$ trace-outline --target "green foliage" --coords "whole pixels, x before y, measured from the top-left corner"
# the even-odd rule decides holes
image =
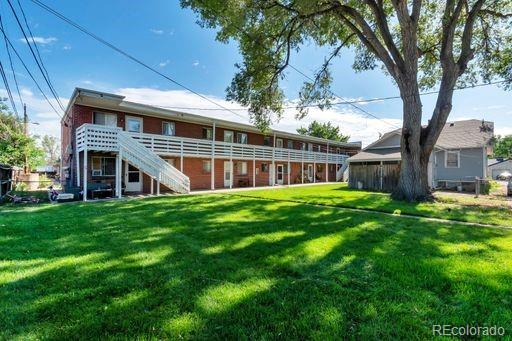
[[[0,298],[0,340],[75,339],[82,336],[87,339],[242,340],[325,340],[340,339],[371,340],[432,340],[432,324],[462,325],[466,323],[509,326],[512,313],[512,230],[466,226],[364,212],[353,212],[333,207],[321,207],[283,200],[265,200],[234,195],[195,195],[162,197],[126,201],[0,208]]]
[[[512,135],[502,136],[499,135],[495,137],[494,144],[493,152],[494,157],[512,158]]]
[[[44,151],[39,147],[38,147],[34,138],[29,136],[25,136],[23,129],[23,122],[8,110],[7,106],[1,103],[0,104],[0,163],[8,164],[14,166],[23,167],[25,162],[25,157],[27,157],[29,168],[32,169],[44,163]]]
[[[48,165],[53,165],[59,162],[59,153],[60,145],[58,140],[56,137],[49,135],[44,135],[41,139],[41,145],[44,151],[45,155],[45,160]]]
[[[257,1],[251,0],[227,1],[181,0],[182,6],[190,8],[200,15],[200,26],[218,29],[217,40],[224,42],[234,40],[238,42],[243,61],[236,65],[237,71],[227,91],[227,98],[249,106],[253,118],[258,126],[265,128],[271,122],[273,113],[277,119],[282,115],[284,97],[280,84],[290,63],[290,58],[299,54],[303,45],[313,44],[325,50],[330,50],[314,76],[306,80],[300,94],[299,117],[304,117],[308,110],[302,106],[312,104],[328,108],[333,98],[330,88],[333,78],[343,76],[330,74],[330,65],[346,49],[356,52],[353,67],[357,71],[370,70],[379,67],[395,81],[402,91],[437,88],[444,77],[446,88],[452,88],[452,82],[462,85],[502,78],[511,80],[505,87],[512,86],[512,0],[494,0],[444,1],[436,0],[410,1],[365,1],[355,0],[322,2],[307,0],[285,1]]]
[[[323,123],[317,122],[316,120],[312,122],[308,127],[302,127],[296,130],[299,134],[317,137],[331,140],[343,142],[347,142],[350,136],[340,133],[340,126],[332,126],[331,122]]]

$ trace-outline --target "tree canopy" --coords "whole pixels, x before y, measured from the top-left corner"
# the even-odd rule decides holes
[[[347,142],[350,136],[344,135],[340,132],[340,127],[332,125],[331,122],[321,123],[315,120],[316,121],[311,122],[308,127],[302,127],[296,130],[299,134],[317,137],[336,141],[343,142]]]
[[[512,158],[512,135],[503,136],[503,137],[499,135],[495,137],[494,146],[494,157]]]
[[[329,107],[336,97],[330,89],[334,76],[330,65],[346,48],[354,52],[353,67],[357,72],[381,68],[396,84],[403,102],[403,123],[401,139],[401,165],[399,182],[393,197],[411,200],[424,200],[430,195],[427,173],[427,167],[431,152],[451,111],[454,89],[458,86],[498,80],[506,80],[500,84],[509,89],[512,84],[512,0],[239,0],[235,1],[213,0],[181,0],[182,6],[191,8],[200,15],[200,25],[218,29],[217,39],[223,42],[233,39],[238,42],[243,61],[236,65],[237,71],[227,91],[227,97],[249,107],[252,119],[262,130],[283,114],[285,97],[281,84],[287,69],[291,68],[307,77],[299,94],[298,119],[307,115],[307,105],[315,104],[322,108]],[[313,44],[330,51],[318,65],[317,73],[310,77],[292,65],[293,59],[305,44]],[[427,125],[422,128],[423,112],[420,90],[438,88],[438,97]]]
[[[4,103],[0,102],[0,163],[14,166],[23,167],[25,163],[25,156],[27,159],[29,168],[32,169],[40,165],[44,162],[44,153],[42,149],[38,147],[34,138],[25,136],[23,128],[23,122],[7,109],[9,108]]]

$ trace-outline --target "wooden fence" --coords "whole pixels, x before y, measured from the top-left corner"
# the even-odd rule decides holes
[[[398,182],[400,167],[400,163],[396,161],[388,161],[386,162],[364,162],[350,163],[349,168],[349,188],[361,188],[363,189],[379,191],[390,192],[397,186]]]

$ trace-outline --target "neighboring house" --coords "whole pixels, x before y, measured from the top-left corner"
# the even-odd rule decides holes
[[[466,120],[446,123],[431,155],[428,167],[428,180],[431,187],[454,187],[466,183],[474,183],[475,178],[487,178],[487,171],[488,155],[492,154],[492,142],[494,126],[493,122],[489,122],[477,120]],[[349,186],[353,188],[361,187],[366,189],[390,191],[397,186],[401,157],[400,148],[401,130],[398,129],[385,134],[377,141],[364,148],[362,152],[349,158]]]
[[[491,179],[497,179],[498,175],[502,173],[508,171],[506,172],[512,173],[512,159],[498,158],[496,159],[490,159],[488,165],[488,176],[493,178]]]
[[[348,157],[360,151],[362,143],[345,143],[273,130],[264,135],[254,126],[126,101],[123,96],[78,88],[73,93],[61,123],[62,156],[61,179],[69,187],[74,186],[91,195],[91,190],[99,191],[111,189],[119,198],[122,192],[151,193],[167,190],[185,193],[191,190],[273,185],[278,184],[286,185],[295,183],[337,181]]]

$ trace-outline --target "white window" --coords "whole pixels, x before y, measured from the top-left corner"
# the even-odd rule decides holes
[[[305,151],[306,149],[306,143],[302,142],[301,145],[301,150]]]
[[[313,144],[312,143],[308,143],[308,151],[312,152],[313,150]]]
[[[115,176],[116,164],[116,158],[114,157],[92,157],[92,176]]]
[[[320,152],[321,152],[321,145],[317,145],[317,151]]]
[[[459,168],[460,166],[460,152],[458,151],[446,151],[445,154],[446,158],[445,159],[445,167],[448,168]]]
[[[162,134],[165,135],[170,136],[174,136],[175,134],[175,123],[173,122],[163,122],[162,125]]]
[[[287,141],[288,149],[293,149],[293,141],[292,140],[289,140]]]
[[[117,115],[115,114],[111,114],[98,112],[94,112],[93,115],[93,124],[116,127],[117,125]]]
[[[224,142],[233,143],[233,131],[231,131],[225,130],[224,133]]]
[[[136,117],[126,116],[126,131],[130,132],[141,133],[142,131],[142,125],[143,121],[142,118]]]
[[[283,148],[283,139],[278,138],[277,140],[276,138],[276,148]]]
[[[202,129],[202,138],[205,139],[209,140],[213,140],[213,132],[212,128],[206,128],[206,127]]]
[[[238,175],[246,175],[247,173],[247,162],[238,162],[237,165],[238,171]]]
[[[210,173],[211,171],[211,161],[209,160],[203,160],[202,164],[203,166],[203,172]]]
[[[243,144],[247,144],[248,142],[248,137],[246,133],[237,133],[237,143]]]

